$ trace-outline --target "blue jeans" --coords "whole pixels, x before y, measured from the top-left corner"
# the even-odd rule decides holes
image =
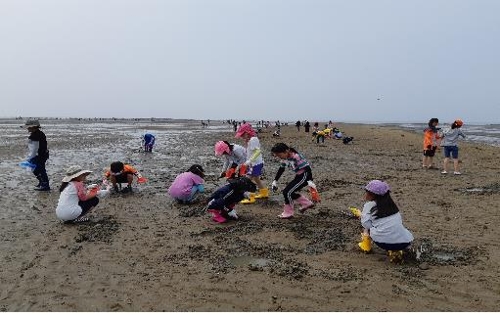
[[[180,198],[176,198],[177,201],[183,203],[190,203],[194,201],[198,194],[204,192],[204,187],[201,185],[194,185],[191,190],[191,192],[189,196],[187,196]]]

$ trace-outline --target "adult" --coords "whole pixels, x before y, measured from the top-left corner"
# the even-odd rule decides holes
[[[299,121],[297,121],[295,125],[296,125],[297,129],[297,131],[300,131],[301,122]]]
[[[310,131],[310,126],[311,126],[309,122],[310,121],[306,121],[304,125],[305,131],[307,133],[311,132]]]
[[[50,191],[49,179],[47,174],[45,165],[47,160],[49,157],[49,153],[47,141],[46,136],[42,130],[38,120],[28,120],[23,127],[27,129],[30,134],[28,138],[28,156],[27,160],[31,163],[35,165],[33,173],[38,180],[38,184],[36,185],[35,190],[40,191]]]

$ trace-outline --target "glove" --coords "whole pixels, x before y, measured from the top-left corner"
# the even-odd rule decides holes
[[[234,209],[232,210],[228,212],[227,211],[227,215],[234,219],[238,219],[238,217],[236,212]]]
[[[274,179],[271,185],[271,188],[273,192],[277,192],[278,191],[278,187],[276,179],[275,181]]]

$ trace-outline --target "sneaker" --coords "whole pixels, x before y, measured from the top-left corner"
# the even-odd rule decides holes
[[[442,171],[441,174],[447,174],[449,172],[445,171]]]
[[[87,217],[82,217],[75,219],[71,222],[73,223],[77,223],[88,222],[90,219]]]
[[[454,174],[455,175],[461,175],[461,172],[459,172],[455,171]]]
[[[127,187],[122,189],[121,192],[122,193],[131,193],[132,191],[132,187],[128,186]]]

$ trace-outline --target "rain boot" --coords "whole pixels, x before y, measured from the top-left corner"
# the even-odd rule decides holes
[[[255,195],[256,200],[257,199],[268,198],[269,196],[269,192],[268,188],[261,188],[260,190],[259,188],[259,193]]]
[[[224,223],[228,220],[222,216],[219,210],[211,209],[209,209],[208,212],[212,214],[212,220],[218,223]]]
[[[299,210],[300,213],[304,213],[307,210],[314,207],[314,203],[302,195],[299,195],[301,196],[294,201],[298,202],[301,206],[301,207]]]
[[[399,264],[403,263],[403,250],[388,250],[387,252],[389,259],[391,263]]]
[[[277,217],[284,219],[292,218],[294,214],[294,210],[292,205],[290,204],[285,204],[283,210],[282,214],[281,214]]]
[[[359,248],[364,252],[367,253],[371,251],[371,239],[369,235],[364,233],[361,234],[362,238],[362,242],[358,243]]]
[[[252,204],[256,202],[255,195],[255,193],[251,193],[248,199],[243,199],[241,202],[241,204]]]

